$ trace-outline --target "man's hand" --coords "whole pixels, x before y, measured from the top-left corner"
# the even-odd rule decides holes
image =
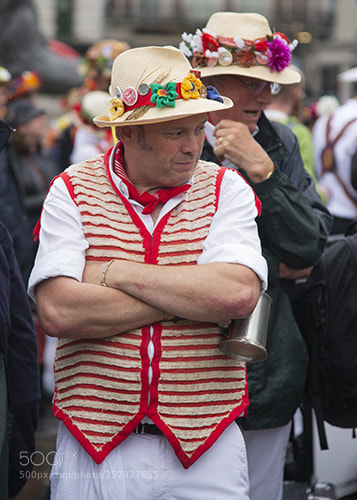
[[[222,120],[217,125],[215,129],[216,143],[214,150],[215,155],[221,160],[226,158],[238,167],[243,169],[251,181],[256,183],[266,180],[274,170],[274,164],[268,155],[252,136],[247,126],[242,123],[230,120]]]
[[[281,278],[293,280],[307,279],[310,275],[312,271],[313,267],[313,266],[308,267],[303,269],[294,269],[289,267],[282,263],[280,263],[279,276]]]

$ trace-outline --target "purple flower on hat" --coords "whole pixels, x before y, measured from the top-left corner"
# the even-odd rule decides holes
[[[279,36],[275,36],[270,40],[268,42],[268,46],[271,54],[268,60],[268,65],[272,73],[275,69],[278,72],[280,72],[286,68],[289,64],[291,60],[291,54],[289,46],[284,39]]]

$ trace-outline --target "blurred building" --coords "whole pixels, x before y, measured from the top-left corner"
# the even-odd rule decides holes
[[[167,44],[178,45],[183,31],[192,32],[198,27],[203,27],[211,14],[215,11],[259,12],[268,18],[273,29],[284,32],[289,38],[296,37],[300,43],[294,54],[295,62],[307,74],[307,94],[313,100],[327,93],[336,94],[342,102],[354,91],[348,83],[338,88],[335,75],[357,64],[356,34],[357,0],[151,0],[33,0],[37,9],[40,28],[45,35],[62,40],[80,49],[102,38],[112,37],[126,40],[132,47],[152,44],[163,45]]]

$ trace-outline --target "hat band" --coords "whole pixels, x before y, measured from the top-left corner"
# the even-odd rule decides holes
[[[160,108],[166,106],[175,107],[175,101],[178,99],[196,99],[201,97],[206,98],[210,98],[205,86],[197,76],[198,72],[192,72],[181,82],[169,82],[164,85],[155,83],[147,84],[141,84],[137,90],[132,87],[128,87],[122,92],[116,86],[116,97],[111,97],[110,102],[111,106],[109,111],[110,115],[110,120],[114,121],[125,113],[145,106],[156,107]]]
[[[257,65],[269,66],[271,72],[275,71],[280,72],[290,65],[291,59],[291,52],[296,48],[297,44],[296,40],[290,43],[286,36],[282,33],[278,32],[253,40],[242,39],[240,36],[232,37],[217,36],[206,29],[201,30],[197,29],[195,35],[184,33],[182,35],[182,41],[180,44],[181,51],[188,57],[192,58],[191,63],[193,67],[212,66],[220,65],[227,66],[234,64],[247,68]]]

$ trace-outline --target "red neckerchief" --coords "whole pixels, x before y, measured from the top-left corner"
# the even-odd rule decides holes
[[[159,203],[165,204],[168,200],[188,190],[191,186],[190,184],[186,184],[176,187],[158,190],[154,195],[144,191],[139,192],[129,179],[125,171],[122,160],[123,147],[122,143],[118,143],[115,153],[113,169],[114,173],[124,182],[128,189],[129,197],[145,206],[141,214],[152,214]]]

